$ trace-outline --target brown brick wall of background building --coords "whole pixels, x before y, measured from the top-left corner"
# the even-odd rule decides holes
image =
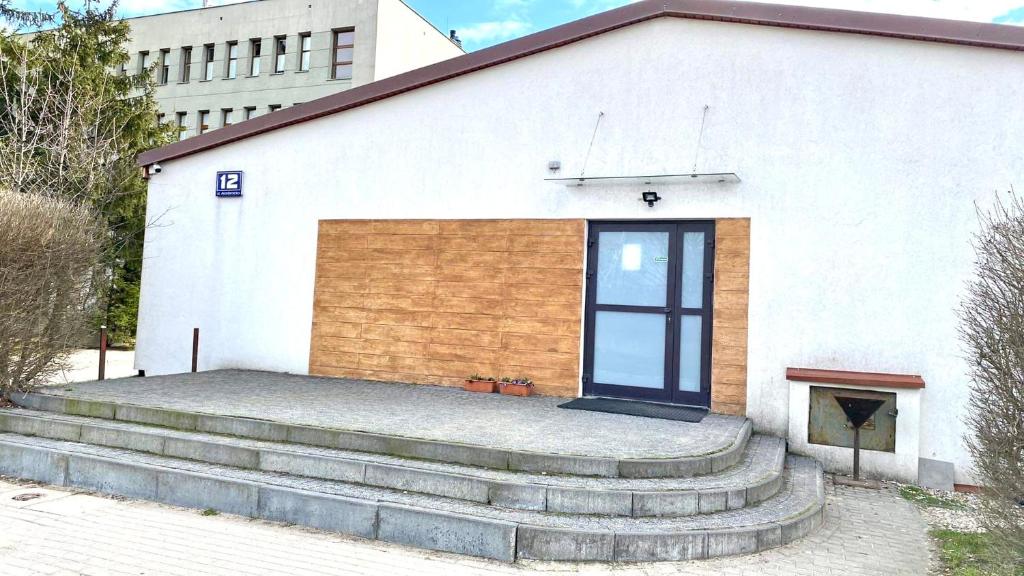
[[[310,361],[310,374],[456,386],[472,373],[496,376],[528,376],[536,382],[538,393],[575,397],[579,388],[579,357],[585,227],[584,220],[348,220],[320,222]]]

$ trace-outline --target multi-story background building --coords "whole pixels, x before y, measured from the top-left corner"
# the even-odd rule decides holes
[[[258,0],[236,4],[127,19],[133,32],[126,73],[153,68],[158,86],[156,92],[162,121],[176,123],[181,129],[181,139],[463,54],[458,41],[438,30],[401,0]]]

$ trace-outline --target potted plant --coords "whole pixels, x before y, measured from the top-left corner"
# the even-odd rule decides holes
[[[463,387],[465,391],[477,392],[492,393],[497,391],[497,383],[495,377],[487,377],[476,374],[473,374],[466,379]]]
[[[534,388],[534,384],[530,379],[523,377],[510,378],[504,376],[499,383],[500,393],[504,395],[523,396],[530,396]]]

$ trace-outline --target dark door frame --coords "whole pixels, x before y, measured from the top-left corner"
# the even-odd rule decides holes
[[[711,351],[713,307],[714,237],[715,224],[713,220],[660,220],[656,221],[588,221],[587,257],[584,324],[583,395],[638,399],[710,407],[711,369]],[[609,383],[595,382],[593,376],[596,315],[597,311],[616,311],[664,315],[669,328],[666,332],[665,353],[665,386],[660,389],[622,386]],[[648,232],[665,231],[669,233],[669,268],[666,289],[666,306],[636,306],[597,304],[598,238],[601,231],[639,231]],[[682,259],[681,249],[684,232],[705,232],[702,308],[682,308]],[[682,316],[697,316],[702,318],[700,392],[684,392],[679,390],[681,335]]]

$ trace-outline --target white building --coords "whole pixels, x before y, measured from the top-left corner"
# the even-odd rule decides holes
[[[1024,172],[1024,119],[1018,103],[1024,96],[1024,28],[752,3],[644,1],[145,153],[139,161],[151,171],[148,211],[157,224],[147,231],[136,365],[150,375],[188,370],[192,328],[201,328],[200,367],[255,369],[452,385],[471,372],[533,376],[541,393],[611,395],[710,405],[712,410],[747,414],[761,431],[789,437],[791,449],[817,456],[833,469],[849,467],[849,450],[814,442],[807,428],[811,388],[851,386],[895,395],[893,446],[864,453],[867,473],[910,480],[972,483],[970,461],[962,445],[969,382],[955,316],[972,271],[976,203],[983,207]],[[241,198],[214,195],[234,176],[220,172],[241,172]],[[650,207],[640,197],[649,190],[662,197]],[[583,187],[552,180],[584,176]]]
[[[124,71],[140,72],[151,67],[157,83],[156,94],[162,120],[180,126],[182,139],[464,54],[460,46],[400,0],[257,0],[246,2],[126,19],[131,28],[130,59]]]

